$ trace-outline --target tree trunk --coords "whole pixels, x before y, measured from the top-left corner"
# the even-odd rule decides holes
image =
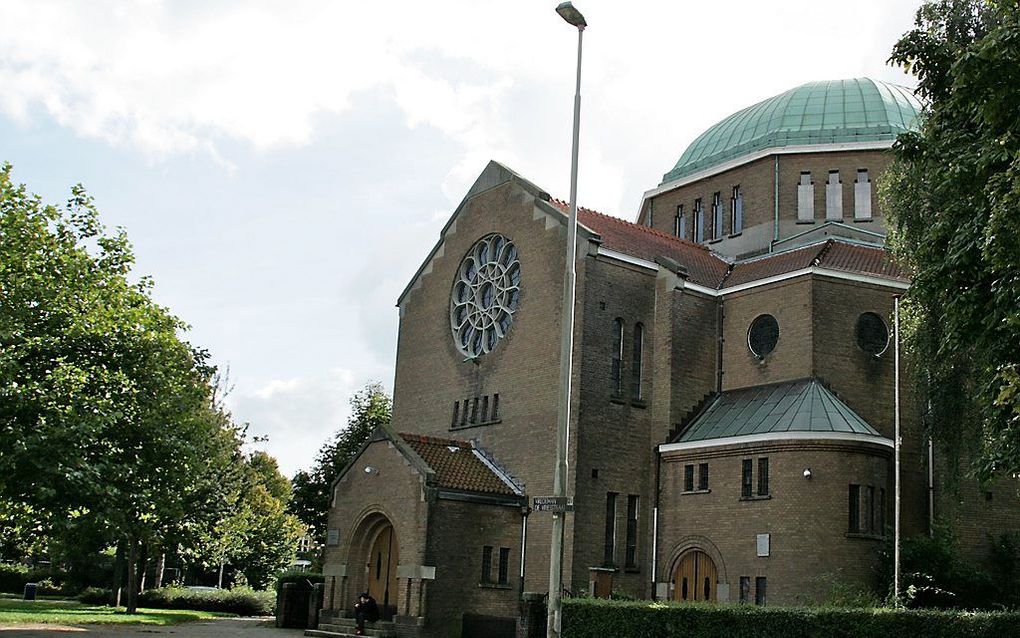
[[[113,575],[113,582],[114,602],[116,607],[121,607],[121,597],[124,579],[125,565],[125,550],[123,541],[118,541],[115,556]]]
[[[222,561],[220,564],[218,576],[218,583],[217,587],[221,589],[223,584],[224,563]]]
[[[166,556],[165,551],[161,551],[155,567],[154,578],[154,585],[157,589],[163,587],[163,582]]]
[[[140,558],[138,563],[140,575],[140,582],[138,591],[143,592],[145,591],[148,571],[148,559],[149,547],[147,542],[141,546]]]
[[[127,594],[126,613],[134,615],[137,611],[137,596],[138,588],[137,567],[139,548],[137,539],[132,537],[128,539],[127,582]]]

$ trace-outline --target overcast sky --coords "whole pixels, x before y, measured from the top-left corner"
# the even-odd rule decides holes
[[[193,326],[187,338],[211,351],[236,385],[229,402],[238,420],[249,422],[288,475],[310,464],[320,444],[346,420],[350,395],[372,379],[392,389],[397,324],[396,297],[436,241],[440,229],[489,159],[499,160],[557,197],[568,199],[576,32],[553,12],[558,0],[300,1],[279,2],[191,0],[89,1],[7,0],[0,2],[0,160],[14,163],[15,177],[52,203],[65,201],[71,185],[81,181],[95,197],[107,226],[125,226],[137,252],[137,272],[154,277],[156,298]],[[655,187],[698,133],[734,111],[808,81],[866,76],[912,86],[912,79],[886,64],[893,42],[911,26],[919,0],[646,2],[576,0],[590,24],[584,36],[579,201],[586,206],[633,220],[643,191]]]

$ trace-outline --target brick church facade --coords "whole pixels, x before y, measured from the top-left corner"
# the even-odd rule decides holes
[[[731,603],[794,604],[820,598],[827,580],[869,586],[893,515],[893,302],[910,284],[885,250],[885,223],[876,193],[896,135],[909,128],[919,106],[902,87],[860,79],[806,84],[733,114],[697,138],[658,186],[646,192],[635,222],[579,209],[574,371],[568,461],[573,513],[566,516],[563,586],[575,593]],[[551,516],[528,507],[534,497],[552,494],[567,206],[511,170],[492,161],[474,183],[398,301],[400,319],[392,427],[378,430],[334,485],[325,559],[324,624],[350,611],[359,591],[369,590],[393,619],[389,631],[406,636],[514,635],[522,593],[547,591]],[[968,486],[951,495],[929,478],[930,448],[921,426],[921,402],[905,374],[901,390],[903,535],[926,534],[933,514],[955,516],[967,553],[980,561],[987,550],[986,530],[1020,529],[1017,504],[1009,486],[988,501]]]

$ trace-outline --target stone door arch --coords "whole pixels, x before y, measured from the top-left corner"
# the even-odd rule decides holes
[[[678,601],[700,601],[715,602],[717,598],[718,571],[714,561],[710,555],[703,551],[696,549],[692,549],[681,555],[673,571],[673,598]]]
[[[353,536],[350,555],[351,564],[361,567],[354,574],[352,598],[356,599],[360,592],[367,591],[375,598],[383,616],[388,619],[395,613],[398,599],[397,575],[400,547],[398,536],[390,519],[382,513],[376,512],[368,516],[361,522]]]

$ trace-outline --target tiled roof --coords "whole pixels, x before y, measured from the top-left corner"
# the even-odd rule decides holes
[[[830,239],[830,247],[824,254],[819,265],[825,268],[850,272],[867,274],[904,281],[910,281],[907,273],[894,262],[888,252],[882,249],[846,243]]]
[[[810,267],[815,261],[823,250],[826,244],[816,244],[805,247],[755,258],[734,264],[732,270],[723,283],[723,287],[730,287]]]
[[[585,208],[578,207],[578,222],[601,236],[602,247],[653,262],[658,257],[668,257],[686,268],[689,282],[713,289],[723,289],[815,266],[828,269],[875,276],[907,282],[909,278],[903,270],[893,262],[889,253],[882,247],[856,244],[835,238],[801,247],[730,263],[704,245],[681,239],[658,230]],[[550,202],[565,212],[568,207],[567,203],[553,198]]]
[[[602,244],[606,248],[651,261],[660,256],[672,259],[686,267],[690,282],[716,289],[722,281],[729,267],[728,263],[714,254],[705,246],[678,238],[649,227],[632,223],[619,218],[607,215],[585,208],[578,208],[578,221],[601,236]],[[565,211],[568,204],[554,199],[553,203]]]
[[[425,462],[434,472],[438,487],[449,489],[480,493],[519,496],[518,492],[514,489],[484,460],[484,454],[470,443],[464,441],[404,433],[398,434]]]
[[[840,432],[881,437],[879,433],[816,379],[794,381],[723,392],[680,436],[679,443],[749,435],[788,432]]]

